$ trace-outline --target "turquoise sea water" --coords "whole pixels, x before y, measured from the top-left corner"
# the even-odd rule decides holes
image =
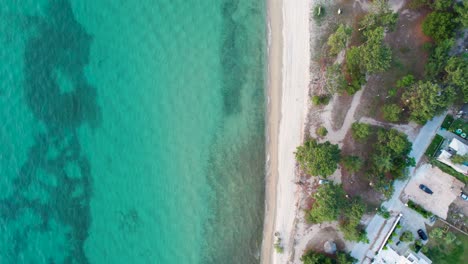
[[[0,121],[0,263],[258,263],[263,219],[265,146],[264,133],[264,108],[265,10],[263,1],[247,0],[118,0],[0,0]]]

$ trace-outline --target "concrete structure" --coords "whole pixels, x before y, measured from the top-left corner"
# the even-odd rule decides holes
[[[374,259],[372,263],[379,264],[430,264],[433,262],[422,253],[416,253],[410,250],[408,250],[404,255],[399,255],[396,251],[389,247],[389,248],[380,252]]]
[[[454,139],[451,139],[447,147],[441,151],[441,152],[437,158],[440,161],[450,166],[457,171],[466,175],[468,175],[468,166],[464,164],[459,164],[453,163],[451,158],[456,154],[462,156],[468,154],[468,146],[456,138],[452,138]]]

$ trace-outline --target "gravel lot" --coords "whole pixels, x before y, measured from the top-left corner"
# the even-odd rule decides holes
[[[446,219],[450,204],[456,199],[464,185],[463,183],[450,175],[443,172],[436,167],[432,168],[430,164],[424,164],[416,171],[413,177],[406,187],[403,194],[404,198],[413,200],[427,210],[444,219]],[[426,193],[419,188],[419,184],[424,184],[434,192],[432,195]]]

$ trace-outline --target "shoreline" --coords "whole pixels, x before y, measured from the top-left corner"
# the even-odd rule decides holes
[[[274,230],[276,215],[276,190],[278,178],[278,142],[279,126],[281,115],[281,95],[282,89],[281,85],[282,79],[282,52],[283,47],[282,28],[282,0],[267,0],[267,15],[266,19],[267,25],[268,50],[267,73],[268,79],[266,96],[267,94],[267,129],[266,127],[267,138],[266,147],[267,157],[265,183],[265,202],[263,234],[261,250],[261,264],[268,264],[272,262],[273,247],[273,243],[275,243]]]
[[[265,264],[274,263],[290,263],[294,254],[294,234],[299,198],[298,186],[296,184],[296,163],[294,153],[297,147],[302,143],[307,115],[310,77],[310,33],[309,24],[311,0],[288,1],[276,0],[269,0],[267,12],[269,40],[268,55],[268,90],[267,161],[267,166],[265,200],[265,214],[261,258],[261,263]],[[275,235],[278,231],[284,251],[281,255],[274,252]]]

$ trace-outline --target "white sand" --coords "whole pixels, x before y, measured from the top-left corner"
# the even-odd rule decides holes
[[[308,87],[310,79],[309,67],[310,63],[310,45],[309,18],[311,7],[310,0],[298,0],[294,1],[287,0],[283,2],[283,42],[281,110],[278,143],[278,178],[276,192],[276,206],[275,231],[280,233],[284,247],[284,254],[273,253],[272,263],[288,263],[292,255],[294,240],[294,222],[296,217],[298,197],[298,189],[295,183],[296,175],[296,163],[294,153],[296,149],[302,142],[304,128],[307,110],[308,94]]]

